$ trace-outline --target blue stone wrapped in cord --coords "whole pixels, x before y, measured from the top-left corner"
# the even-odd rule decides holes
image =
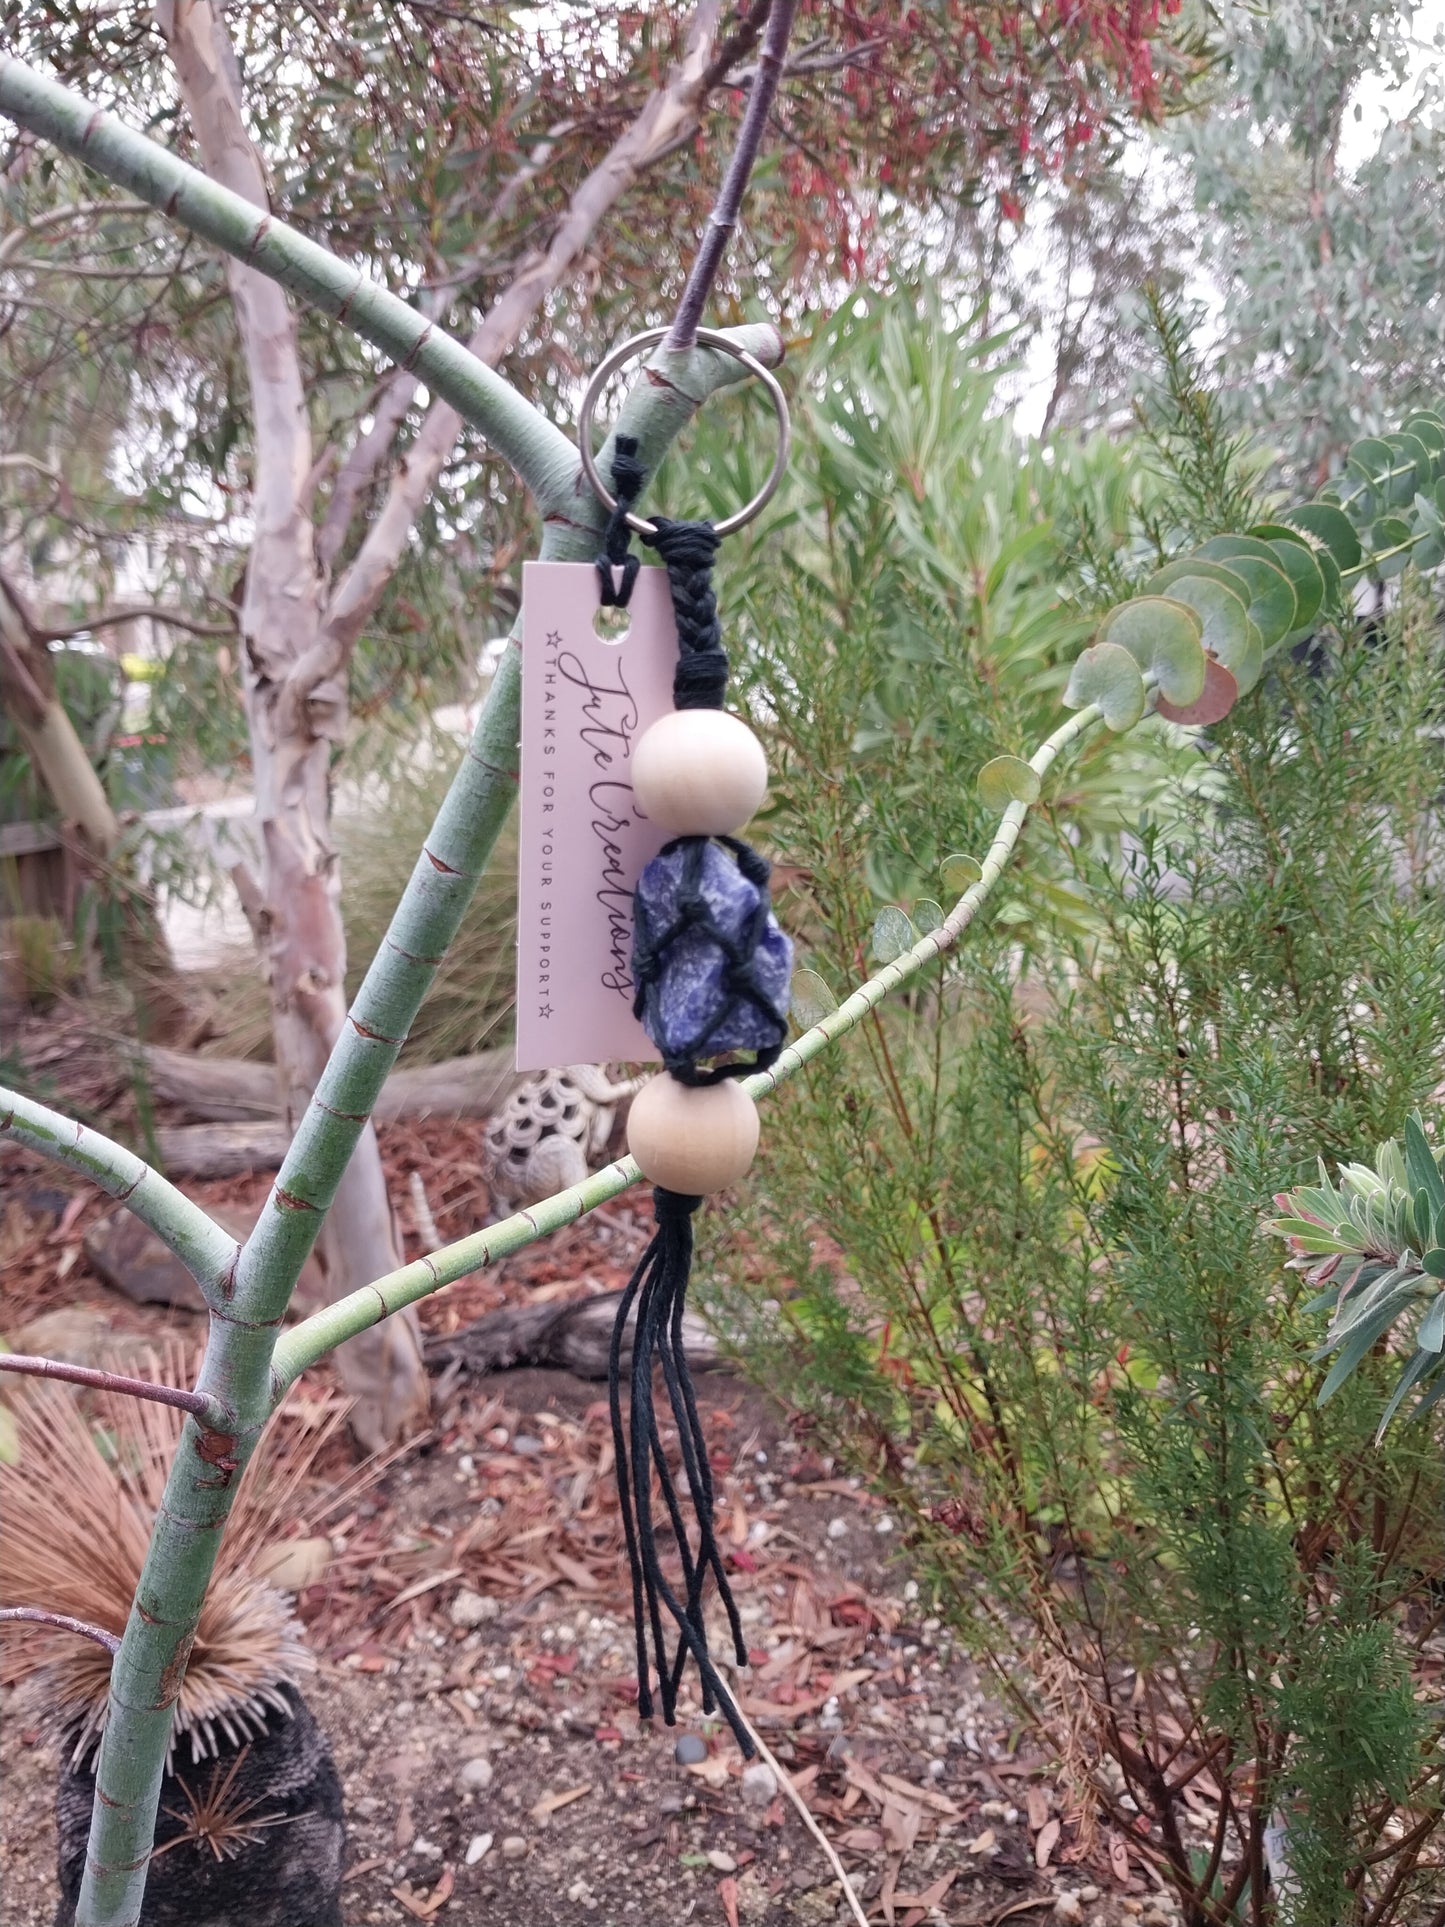
[[[771,911],[766,860],[737,840],[685,837],[668,844],[644,869],[634,897],[635,1011],[670,1071],[690,1079],[699,1060],[732,1051],[751,1051],[771,1063],[786,1039],[793,947]]]

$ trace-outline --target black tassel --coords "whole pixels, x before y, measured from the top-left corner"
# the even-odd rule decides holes
[[[654,1709],[652,1675],[655,1671],[664,1722],[675,1725],[677,1691],[688,1656],[697,1664],[705,1713],[722,1712],[746,1757],[753,1758],[754,1746],[707,1650],[702,1601],[708,1572],[714,1575],[727,1614],[739,1666],[748,1660],[743,1630],[717,1544],[713,1516],[714,1490],[704,1434],[685,1356],[683,1321],[693,1248],[692,1217],[701,1199],[655,1189],[657,1230],[624,1291],[613,1332],[609,1364],[609,1398],[619,1497],[631,1575],[637,1654],[639,1714],[650,1719]],[[653,1360],[662,1367],[699,1536],[694,1552],[662,1444],[653,1398]],[[682,1571],[684,1598],[679,1600],[662,1571],[652,1513],[651,1484],[656,1472]],[[626,1327],[634,1308],[629,1421],[625,1430],[621,1406],[621,1354]],[[678,1644],[670,1658],[662,1610],[677,1624]]]

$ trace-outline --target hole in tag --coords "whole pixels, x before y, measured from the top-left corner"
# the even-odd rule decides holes
[[[630,627],[630,612],[623,608],[599,605],[593,615],[593,630],[598,639],[604,643],[619,647],[626,641]]]

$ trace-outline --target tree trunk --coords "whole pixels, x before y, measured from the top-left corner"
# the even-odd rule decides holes
[[[107,857],[120,840],[120,825],[70,717],[56,694],[53,670],[47,649],[34,638],[30,621],[9,585],[0,581],[0,695],[37,777],[62,817],[95,857]]]
[[[312,444],[294,317],[284,292],[266,277],[228,257],[226,270],[249,381],[254,436],[253,521],[240,621],[246,710],[264,862],[260,932],[286,1123],[293,1131],[346,1018],[339,866],[330,823],[330,761],[347,725],[345,689],[338,676],[318,679],[305,671],[318,660],[322,628],[322,582],[308,497]],[[156,10],[208,174],[263,209],[268,205],[263,170],[244,123],[234,54],[210,0],[160,0]],[[341,1349],[337,1365],[354,1400],[351,1426],[363,1446],[374,1451],[394,1440],[430,1403],[415,1314],[408,1311]],[[330,1294],[340,1297],[401,1264],[376,1138],[368,1125],[350,1161],[315,1248]]]
[[[177,981],[174,963],[150,893],[117,857],[122,828],[69,714],[57,693],[51,657],[16,589],[0,577],[0,702],[13,725],[37,778],[67,827],[69,851],[78,853],[80,872],[106,871],[112,896],[121,910],[121,967],[134,997],[138,1029],[144,1037],[180,1039],[191,1029],[189,1007]]]

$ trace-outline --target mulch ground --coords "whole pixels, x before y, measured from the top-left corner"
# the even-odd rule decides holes
[[[433,1427],[331,1503],[333,1488],[315,1487],[276,1521],[276,1537],[322,1539],[322,1561],[296,1599],[319,1670],[306,1695],[331,1741],[345,1786],[349,1833],[347,1923],[447,1919],[509,1927],[833,1922],[848,1917],[829,1866],[780,1789],[745,1768],[729,1733],[686,1695],[676,1733],[636,1717],[636,1671],[605,1404],[598,1387],[555,1373],[526,1371],[441,1385]],[[1049,1760],[1030,1750],[999,1697],[918,1600],[886,1512],[790,1431],[782,1414],[726,1372],[698,1381],[719,1491],[719,1527],[751,1654],[736,1683],[745,1707],[842,1858],[871,1918],[901,1927],[999,1927],[1006,1919],[1161,1924],[1178,1918],[1147,1864],[1117,1835],[1084,1846],[1060,1805]],[[82,1239],[108,1202],[10,1146],[0,1150],[0,1332],[13,1348],[34,1349],[57,1334],[110,1355],[167,1331],[200,1340],[199,1316],[132,1305],[91,1274]],[[646,1231],[627,1200],[422,1304],[426,1327],[447,1333],[503,1303],[610,1291],[624,1282]],[[54,1910],[53,1755],[37,1741],[22,1704],[0,1731],[0,1851],[7,1927],[39,1927]],[[475,1229],[487,1210],[476,1126],[433,1121],[384,1127],[381,1139],[409,1257],[420,1252],[412,1172],[444,1239]],[[268,1180],[262,1175],[186,1187],[209,1206],[257,1209]],[[335,1397],[325,1366],[298,1390],[303,1399]],[[706,1748],[696,1765],[678,1763],[680,1734]],[[327,1471],[339,1481],[352,1470],[339,1442]]]

